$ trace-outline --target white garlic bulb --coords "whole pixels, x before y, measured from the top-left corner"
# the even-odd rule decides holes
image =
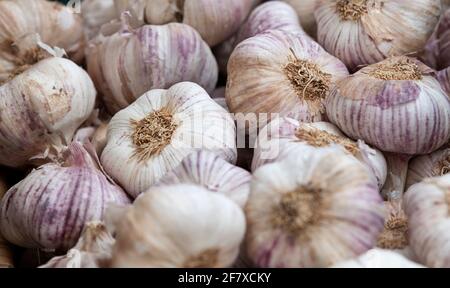
[[[218,68],[217,63],[210,49],[195,30],[187,25],[175,23],[164,25],[148,25],[135,29],[129,26],[126,14],[122,18],[123,24],[121,31],[106,37],[102,35],[91,41],[87,52],[88,64],[88,71],[102,96],[105,103],[110,112],[116,112],[128,106],[144,93],[151,89],[166,89],[175,84],[184,81],[189,81],[197,83],[209,92],[214,90],[218,76]]]
[[[111,22],[116,19],[117,19],[117,15],[114,3],[114,0],[84,0],[81,4],[81,14],[83,18],[84,28],[87,39],[91,39],[95,37],[98,33],[103,25]]]
[[[450,175],[448,174],[443,176],[427,179],[410,187],[407,191],[404,197],[404,203],[405,211],[408,217],[409,235],[410,246],[420,262],[427,266],[436,268],[445,267],[450,267],[449,246],[450,241],[449,228],[449,215],[448,213],[450,205],[449,199],[450,183]]]
[[[348,71],[343,63],[335,57],[330,55],[303,33],[292,33],[284,31],[271,30],[241,42],[232,53],[228,65],[228,76],[226,92],[227,102],[231,112],[252,115],[258,118],[259,128],[266,125],[265,119],[272,117],[271,113],[278,113],[282,116],[286,116],[308,122],[320,121],[324,112],[323,102],[330,90],[332,83],[348,75]],[[267,117],[261,117],[267,113]]]
[[[324,148],[293,154],[285,160],[260,167],[254,174],[251,185],[251,191],[246,210],[248,227],[246,239],[247,254],[257,267],[326,267],[358,256],[375,246],[377,238],[383,227],[384,217],[384,207],[375,182],[368,169],[355,158],[336,148]]]
[[[199,186],[183,184],[169,186],[155,187],[138,197],[132,207],[125,210],[116,223],[116,243],[113,248],[112,267],[202,268],[222,268],[231,266],[237,257],[240,245],[245,233],[245,217],[239,206],[224,196],[218,193],[212,193]]]
[[[388,250],[376,248],[370,250],[359,257],[355,259],[340,263],[333,266],[330,268],[427,268],[412,261],[398,253]]]
[[[101,161],[107,172],[121,184],[129,194],[135,197],[155,183],[168,172],[177,167],[186,156],[195,151],[204,149],[214,151],[230,162],[236,162],[236,129],[232,117],[221,107],[212,100],[203,88],[194,83],[183,82],[173,86],[167,90],[152,90],[148,92],[127,108],[117,113],[109,123],[107,144],[101,156]]]
[[[318,26],[318,41],[326,50],[343,61],[350,70],[356,70],[363,65],[376,63],[389,57],[421,52],[439,20],[441,9],[440,0],[416,0],[412,1],[396,0],[387,1],[381,0],[338,0],[325,3],[316,9],[315,15]]]
[[[183,183],[191,184],[195,184],[203,187],[210,191],[220,193],[228,197],[243,208],[247,201],[250,190],[250,186],[251,174],[243,169],[230,164],[214,153],[206,151],[199,151],[191,154],[182,161],[179,166],[164,176],[157,184],[160,186]]]
[[[319,5],[323,3],[328,3],[332,0],[281,0],[289,4],[294,8],[300,19],[301,25],[306,32],[313,37],[316,37],[317,30],[317,26],[314,15],[315,10],[319,7]]]
[[[290,118],[281,117],[272,121],[259,132],[252,164],[252,172],[261,166],[270,163],[290,157],[294,150],[299,152],[313,148],[326,147],[334,145],[339,145],[349,154],[354,156],[362,163],[368,166],[375,177],[380,188],[383,186],[387,175],[387,165],[383,155],[380,151],[371,148],[361,141],[354,141],[346,137],[337,127],[330,123],[326,122],[302,123]]]

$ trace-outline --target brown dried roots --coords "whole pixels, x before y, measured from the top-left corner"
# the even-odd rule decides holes
[[[347,21],[357,21],[364,15],[368,13],[367,0],[341,0],[337,2],[336,6],[337,12],[340,16],[342,20]]]
[[[296,130],[295,135],[300,141],[304,141],[309,145],[316,147],[326,147],[332,144],[337,144],[342,145],[350,154],[356,155],[359,151],[357,144],[353,141],[344,137],[338,136],[319,129],[300,127]]]
[[[209,268],[217,266],[219,250],[215,249],[210,249],[203,252],[196,256],[190,257],[183,266],[183,268]]]
[[[391,217],[385,222],[384,230],[379,237],[378,240],[377,246],[384,249],[402,249],[408,246],[408,241],[407,237],[408,229],[408,225],[406,217],[397,216],[395,217]]]
[[[422,80],[422,74],[419,66],[410,59],[401,57],[402,58],[395,58],[377,65],[375,70],[372,71],[368,74],[371,76],[383,80]]]
[[[448,174],[450,171],[450,155],[447,155],[447,157],[443,159],[439,162],[434,170],[437,175],[442,176]]]

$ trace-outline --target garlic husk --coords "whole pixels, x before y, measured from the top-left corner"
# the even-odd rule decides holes
[[[67,255],[52,258],[49,262],[44,265],[40,266],[40,268],[99,268],[110,260],[112,248],[115,242],[114,238],[110,234],[107,230],[105,224],[101,222],[96,221],[92,222],[87,222],[80,238],[74,248],[68,251]]]
[[[126,204],[130,201],[125,192],[110,179],[103,171],[95,154],[89,146],[83,147],[80,143],[74,142],[69,147],[60,163],[52,163],[46,164],[34,170],[24,179],[9,190],[0,204],[0,231],[9,242],[22,247],[63,250],[71,249],[76,243],[86,222],[100,220],[102,219],[105,208],[108,203]]]
[[[210,191],[220,193],[228,197],[241,207],[243,208],[247,201],[250,190],[250,186],[251,174],[245,170],[229,163],[216,154],[208,151],[199,151],[191,154],[182,161],[179,166],[164,176],[156,185],[161,186],[175,184],[193,184],[201,186]]]
[[[14,266],[12,249],[5,239],[4,239],[2,235],[0,233],[0,268],[10,268]],[[0,200],[1,200],[8,189],[6,183],[2,177],[0,180]]]
[[[404,197],[404,203],[405,211],[408,217],[409,235],[410,246],[420,262],[429,267],[435,268],[450,267],[450,259],[448,249],[449,249],[450,237],[448,234],[449,228],[449,207],[450,175],[446,175],[427,179],[410,187]]]
[[[79,62],[84,58],[84,48],[85,44],[82,26],[82,20],[80,15],[75,13],[72,9],[59,3],[42,0],[29,1],[29,0],[6,0],[0,2],[0,19],[4,19],[0,25],[0,81],[5,80],[10,73],[20,66],[24,59],[20,55],[16,55],[16,49],[12,44],[16,42],[24,36],[38,33],[41,37],[42,41],[49,45],[63,48],[73,60]]]
[[[412,261],[398,253],[388,250],[378,248],[374,248],[355,259],[340,263],[333,266],[330,268],[427,268]]]
[[[299,17],[302,27],[307,33],[313,37],[316,37],[317,30],[317,26],[316,21],[314,15],[315,10],[323,3],[327,3],[332,2],[329,0],[281,0],[291,5],[295,10]]]
[[[215,98],[214,101],[227,111],[229,111],[228,108],[226,101],[226,98]]]
[[[114,0],[84,0],[81,4],[81,11],[83,19],[85,33],[87,39],[95,38],[98,34],[102,26],[118,18],[117,17],[116,10],[114,4]]]
[[[337,127],[330,123],[326,122],[302,123],[290,118],[276,118],[260,131],[255,147],[255,151],[252,164],[252,172],[263,165],[279,161],[286,158],[289,158],[294,151],[301,153],[301,151],[310,149],[337,145],[341,146],[343,150],[357,158],[360,162],[368,166],[375,177],[380,188],[384,185],[387,174],[386,160],[381,152],[368,146],[361,141],[354,141],[346,137]]]
[[[0,124],[0,128],[3,132],[0,138],[0,163],[7,166],[18,167],[29,164],[31,158],[42,154],[44,158],[55,156],[64,144],[70,143],[77,128],[90,116],[93,111],[96,95],[96,91],[88,74],[81,68],[69,60],[57,57],[51,57],[40,61],[5,83],[0,88],[0,107],[2,107],[2,119],[5,119]]]
[[[290,158],[261,167],[254,173],[251,185],[251,191],[246,210],[248,226],[246,240],[247,254],[257,267],[326,267],[358,256],[375,246],[378,235],[382,230],[384,219],[384,207],[375,181],[366,167],[353,157],[348,155],[339,148],[332,147],[292,153]]]
[[[447,9],[442,15],[438,25],[432,36],[429,40],[425,48],[424,59],[425,63],[438,70],[444,69],[450,66],[450,9]]]
[[[108,122],[100,122],[99,126],[90,126],[79,129],[76,133],[73,140],[79,142],[85,143],[89,142],[93,146],[95,150],[97,155],[101,155],[102,152],[106,145],[107,141],[107,134]]]
[[[230,58],[228,65],[228,77],[226,91],[227,102],[231,112],[236,113],[242,113],[246,116],[256,117],[260,128],[266,125],[266,118],[270,119],[273,113],[277,113],[281,116],[287,116],[307,122],[313,122],[322,120],[324,111],[323,102],[334,82],[349,75],[344,64],[324,50],[303,33],[292,33],[284,31],[272,30],[242,41],[236,48]]]
[[[364,65],[376,63],[390,57],[410,54],[422,51],[428,39],[431,35],[439,19],[441,10],[440,0],[422,0],[412,1],[394,0],[390,1],[372,0],[339,0],[325,3],[316,9],[315,16],[318,26],[318,42],[329,52],[343,61],[351,71],[355,71]]]
[[[406,178],[407,164],[412,155],[431,153],[446,143],[450,135],[450,100],[436,79],[432,70],[419,61],[413,58],[402,56],[387,59],[379,63],[365,67],[356,73],[337,83],[326,100],[326,109],[329,120],[340,128],[345,134],[354,139],[361,139],[385,152],[389,170],[387,181],[383,194],[388,194],[395,191],[403,193]]]
[[[438,72],[437,76],[439,81],[440,82],[442,87],[447,94],[450,98],[450,67],[447,68]]]
[[[135,29],[130,27],[127,23],[127,14],[123,14],[123,28],[118,32],[110,36],[101,35],[91,41],[87,52],[88,66],[88,71],[102,96],[106,106],[113,113],[118,111],[128,106],[144,93],[152,89],[166,89],[177,83],[184,81],[189,81],[197,83],[209,92],[213,91],[216,85],[218,77],[218,70],[217,63],[210,49],[197,32],[187,25],[175,23],[164,25],[148,25]]]
[[[113,248],[111,267],[204,268],[222,268],[231,266],[237,257],[240,245],[245,233],[245,217],[239,206],[225,196],[218,193],[212,193],[201,186],[183,184],[167,186],[154,187],[138,197],[132,207],[120,216],[116,232],[116,243]]]
[[[173,22],[177,22],[189,25],[199,32],[202,37],[210,46],[214,46],[227,39],[236,32],[242,23],[247,17],[254,4],[252,0],[229,0],[225,1],[215,0],[186,0],[182,1],[164,0],[115,0],[118,13],[129,10],[140,19],[149,24],[161,25]]]
[[[221,107],[212,100],[203,88],[194,83],[188,82],[181,82],[166,90],[152,90],[148,92],[127,108],[117,113],[109,123],[107,144],[102,154],[101,159],[106,171],[121,184],[130,195],[135,197],[155,183],[168,172],[177,167],[186,156],[197,150],[209,150],[217,153],[229,162],[236,163],[236,129],[232,117]]]

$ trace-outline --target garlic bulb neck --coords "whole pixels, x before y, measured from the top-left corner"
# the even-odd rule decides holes
[[[305,125],[301,125],[296,131],[295,135],[299,140],[304,141],[309,145],[316,147],[327,147],[334,144],[342,145],[350,154],[356,155],[360,150],[357,143],[353,141],[348,138],[341,136],[332,134],[324,130],[317,128],[309,127]]]
[[[408,166],[411,156],[407,155],[392,153],[384,153],[388,166],[388,175],[384,186],[381,192],[385,199],[391,199],[396,195],[405,191],[406,180],[408,171]]]
[[[409,58],[403,57],[396,57],[387,60],[380,64],[376,65],[375,69],[369,72],[369,75],[375,78],[382,80],[422,80],[422,72],[418,64],[414,62]]]
[[[336,7],[337,11],[339,14],[342,20],[349,21],[356,21],[360,20],[362,16],[368,13],[368,5],[367,0],[341,0],[337,2]]]
[[[217,249],[209,249],[197,255],[187,259],[187,260],[183,266],[185,268],[205,268],[216,267],[218,260],[219,250]]]

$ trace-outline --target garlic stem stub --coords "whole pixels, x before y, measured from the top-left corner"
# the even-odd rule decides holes
[[[318,24],[318,42],[329,52],[343,61],[351,71],[355,71],[364,65],[376,63],[390,57],[420,53],[431,35],[439,19],[441,11],[441,5],[440,0],[417,0],[413,1],[395,0],[388,1],[380,0],[338,0],[322,4],[315,12],[315,17]]]
[[[221,268],[230,267],[237,258],[240,246],[245,234],[245,216],[239,206],[220,193],[212,193],[200,186],[184,184],[152,188],[138,197],[132,207],[127,209],[120,215],[116,230],[116,243],[113,248],[111,267],[180,268]]]
[[[366,167],[353,157],[348,155],[341,150],[332,147],[301,153],[295,153],[288,159],[261,167],[255,172],[252,180],[250,197],[246,208],[247,226],[246,246],[248,257],[259,267],[281,268],[286,267],[326,267],[359,256],[376,245],[377,238],[383,227],[384,219],[384,207],[375,181]]]
[[[110,122],[108,129],[108,137],[107,144],[101,156],[102,163],[109,175],[118,181],[131,196],[136,197],[180,164],[185,157],[198,150],[208,150],[216,153],[231,163],[236,163],[236,129],[233,118],[209,96],[205,90],[195,83],[186,82],[176,84],[167,90],[156,89],[149,91],[128,107],[116,114]]]
[[[266,118],[270,120],[273,113],[307,122],[322,121],[324,111],[323,103],[329,92],[333,83],[348,76],[348,71],[342,62],[329,54],[303,33],[292,33],[284,31],[272,30],[248,39],[240,43],[231,55],[228,65],[228,77],[226,91],[227,102],[231,112],[243,114],[250,117],[256,117],[255,121],[262,127],[266,125]]]
[[[74,142],[69,147],[60,163],[52,163],[46,164],[33,171],[24,179],[10,189],[0,203],[0,230],[2,234],[9,242],[22,247],[30,248],[53,249],[66,251],[75,245],[84,227],[86,222],[101,220],[107,204],[111,203],[122,204],[128,204],[130,201],[125,192],[110,179],[102,170],[94,151],[89,146],[84,147],[79,143]]]

